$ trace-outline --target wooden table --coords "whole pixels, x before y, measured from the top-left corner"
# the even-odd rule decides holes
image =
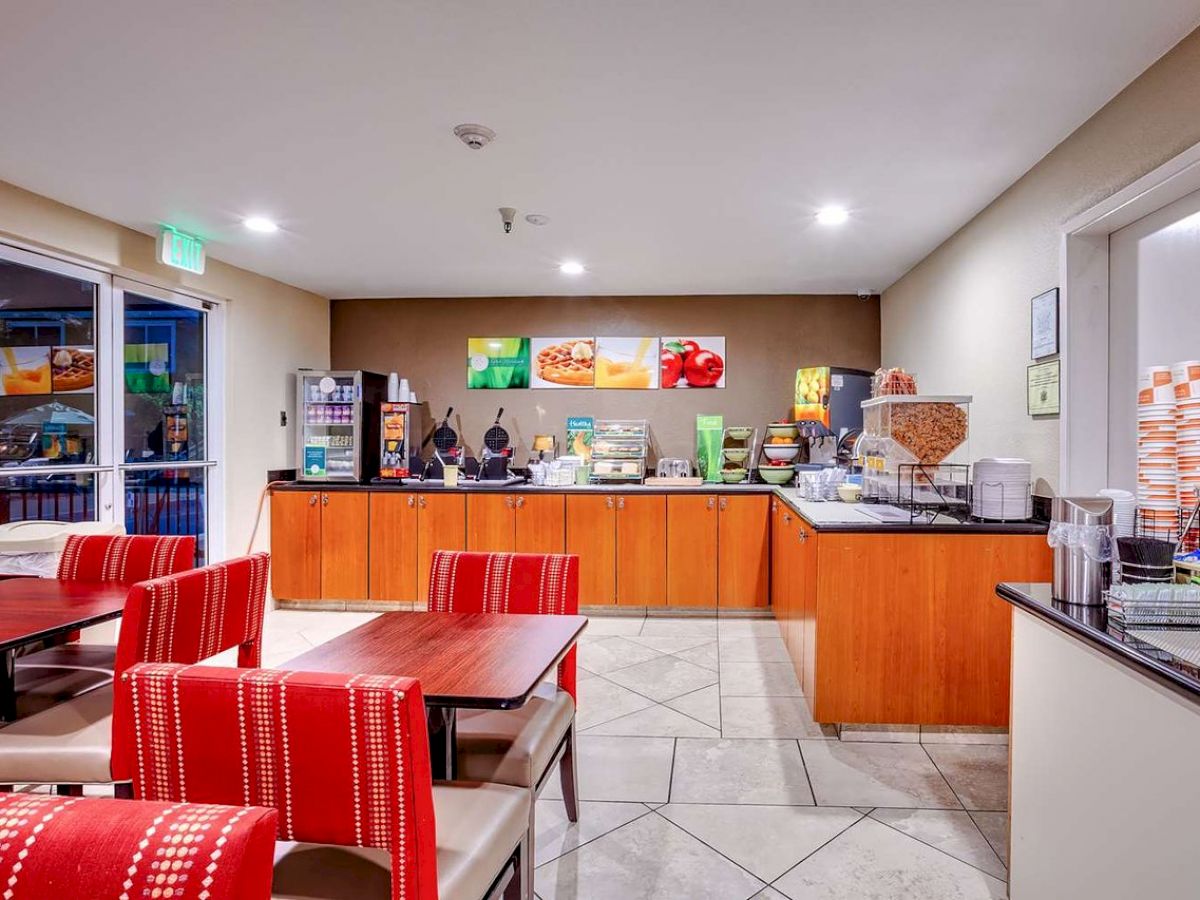
[[[15,668],[15,650],[21,646],[74,631],[120,617],[123,611],[128,588],[122,584],[34,578],[13,578],[0,581],[0,686],[0,721],[11,721],[16,717]]]
[[[510,709],[521,707],[569,651],[588,622],[583,616],[388,612],[285,663],[280,669],[377,675],[402,675],[419,679],[429,714],[432,765],[435,779],[454,779],[457,708]]]

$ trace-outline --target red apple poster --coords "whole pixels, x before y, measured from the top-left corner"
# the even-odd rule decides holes
[[[726,351],[725,336],[692,337],[667,336],[660,339],[660,373],[659,386],[663,389],[690,388],[724,388],[726,384]]]

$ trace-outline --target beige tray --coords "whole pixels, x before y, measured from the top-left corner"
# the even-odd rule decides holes
[[[704,485],[704,480],[699,477],[665,477],[651,476],[644,479],[644,484],[648,486],[698,487]]]

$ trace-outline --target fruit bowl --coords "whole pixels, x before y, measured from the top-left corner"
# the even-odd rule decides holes
[[[747,471],[745,468],[737,468],[735,469],[725,469],[721,471],[721,478],[726,483],[738,483],[746,479]]]
[[[749,455],[749,449],[744,447],[739,448],[735,447],[727,447],[722,450],[724,457],[731,462],[745,462]]]
[[[782,466],[759,466],[758,472],[765,482],[769,484],[781,485],[787,483],[793,479],[795,475],[794,467],[790,465],[784,465]]]
[[[763,450],[768,459],[775,461],[782,461],[789,462],[795,458],[799,452],[799,444],[767,444],[763,446]]]
[[[749,439],[753,432],[752,428],[744,426],[735,426],[726,429],[726,433],[729,438],[740,441]]]
[[[794,439],[798,434],[798,430],[795,424],[791,423],[772,423],[767,425],[768,434],[773,437],[782,437]]]

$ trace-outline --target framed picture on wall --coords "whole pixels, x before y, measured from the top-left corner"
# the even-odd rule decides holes
[[[1034,364],[1027,367],[1027,408],[1029,416],[1051,416],[1060,414],[1060,360],[1056,359],[1047,362]]]
[[[1039,359],[1059,353],[1059,288],[1054,288],[1032,298],[1031,305],[1031,358]]]

